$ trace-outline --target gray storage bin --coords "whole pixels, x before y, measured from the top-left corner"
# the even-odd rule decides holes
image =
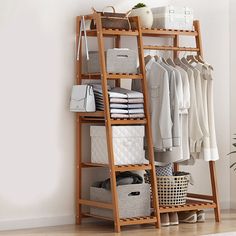
[[[150,184],[131,184],[129,185],[123,185],[117,186],[117,190],[119,210],[119,214],[120,218],[138,217],[143,216],[150,216]],[[101,188],[95,187],[98,185],[94,183],[94,187],[90,187],[90,199],[96,201],[107,203],[112,203],[112,196],[111,191]],[[99,208],[91,207],[90,209],[90,213],[96,215],[113,218],[113,211],[111,210]]]
[[[137,52],[133,50],[121,49],[108,49],[107,52],[107,72],[110,73],[137,73]]]
[[[83,59],[83,73],[90,73],[88,74],[95,73],[100,73],[101,69],[100,68],[99,55],[98,51],[89,51],[89,60],[86,59],[86,55]],[[105,58],[106,56],[106,51],[105,53]]]

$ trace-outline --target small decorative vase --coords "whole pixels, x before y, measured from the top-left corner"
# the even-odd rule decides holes
[[[153,15],[151,9],[148,7],[142,7],[140,8],[132,9],[130,15],[128,16],[139,16],[140,19],[140,23],[142,28],[151,28],[153,23]]]

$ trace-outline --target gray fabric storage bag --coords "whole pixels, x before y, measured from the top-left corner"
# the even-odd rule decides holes
[[[115,49],[108,49],[107,52],[107,58],[106,56],[107,62],[107,72],[110,73],[132,73],[136,74],[137,72],[137,52],[133,50],[127,49],[119,49],[113,48]]]
[[[119,210],[119,214],[120,218],[124,218],[144,216],[150,216],[150,184],[131,184],[129,185],[123,185],[117,186],[117,190]],[[112,203],[112,196],[111,191],[101,188],[96,187],[95,183],[94,186],[90,187],[90,199],[96,201],[107,203]],[[90,213],[92,214],[106,217],[113,218],[113,214],[112,210],[90,207]]]

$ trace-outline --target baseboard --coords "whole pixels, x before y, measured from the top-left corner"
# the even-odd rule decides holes
[[[16,219],[0,220],[0,231],[9,230],[23,229],[30,228],[45,227],[52,226],[65,225],[70,224],[74,224],[75,222],[75,216],[73,215],[65,215],[65,216],[45,217],[41,218],[21,219]]]

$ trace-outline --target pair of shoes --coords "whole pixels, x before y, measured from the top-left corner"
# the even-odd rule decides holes
[[[205,212],[202,210],[198,211],[194,211],[180,212],[178,213],[179,221],[179,222],[184,223],[188,223],[205,222]]]
[[[177,212],[173,212],[169,213],[161,213],[160,216],[161,222],[161,226],[163,226],[178,225],[179,223],[178,216]]]

